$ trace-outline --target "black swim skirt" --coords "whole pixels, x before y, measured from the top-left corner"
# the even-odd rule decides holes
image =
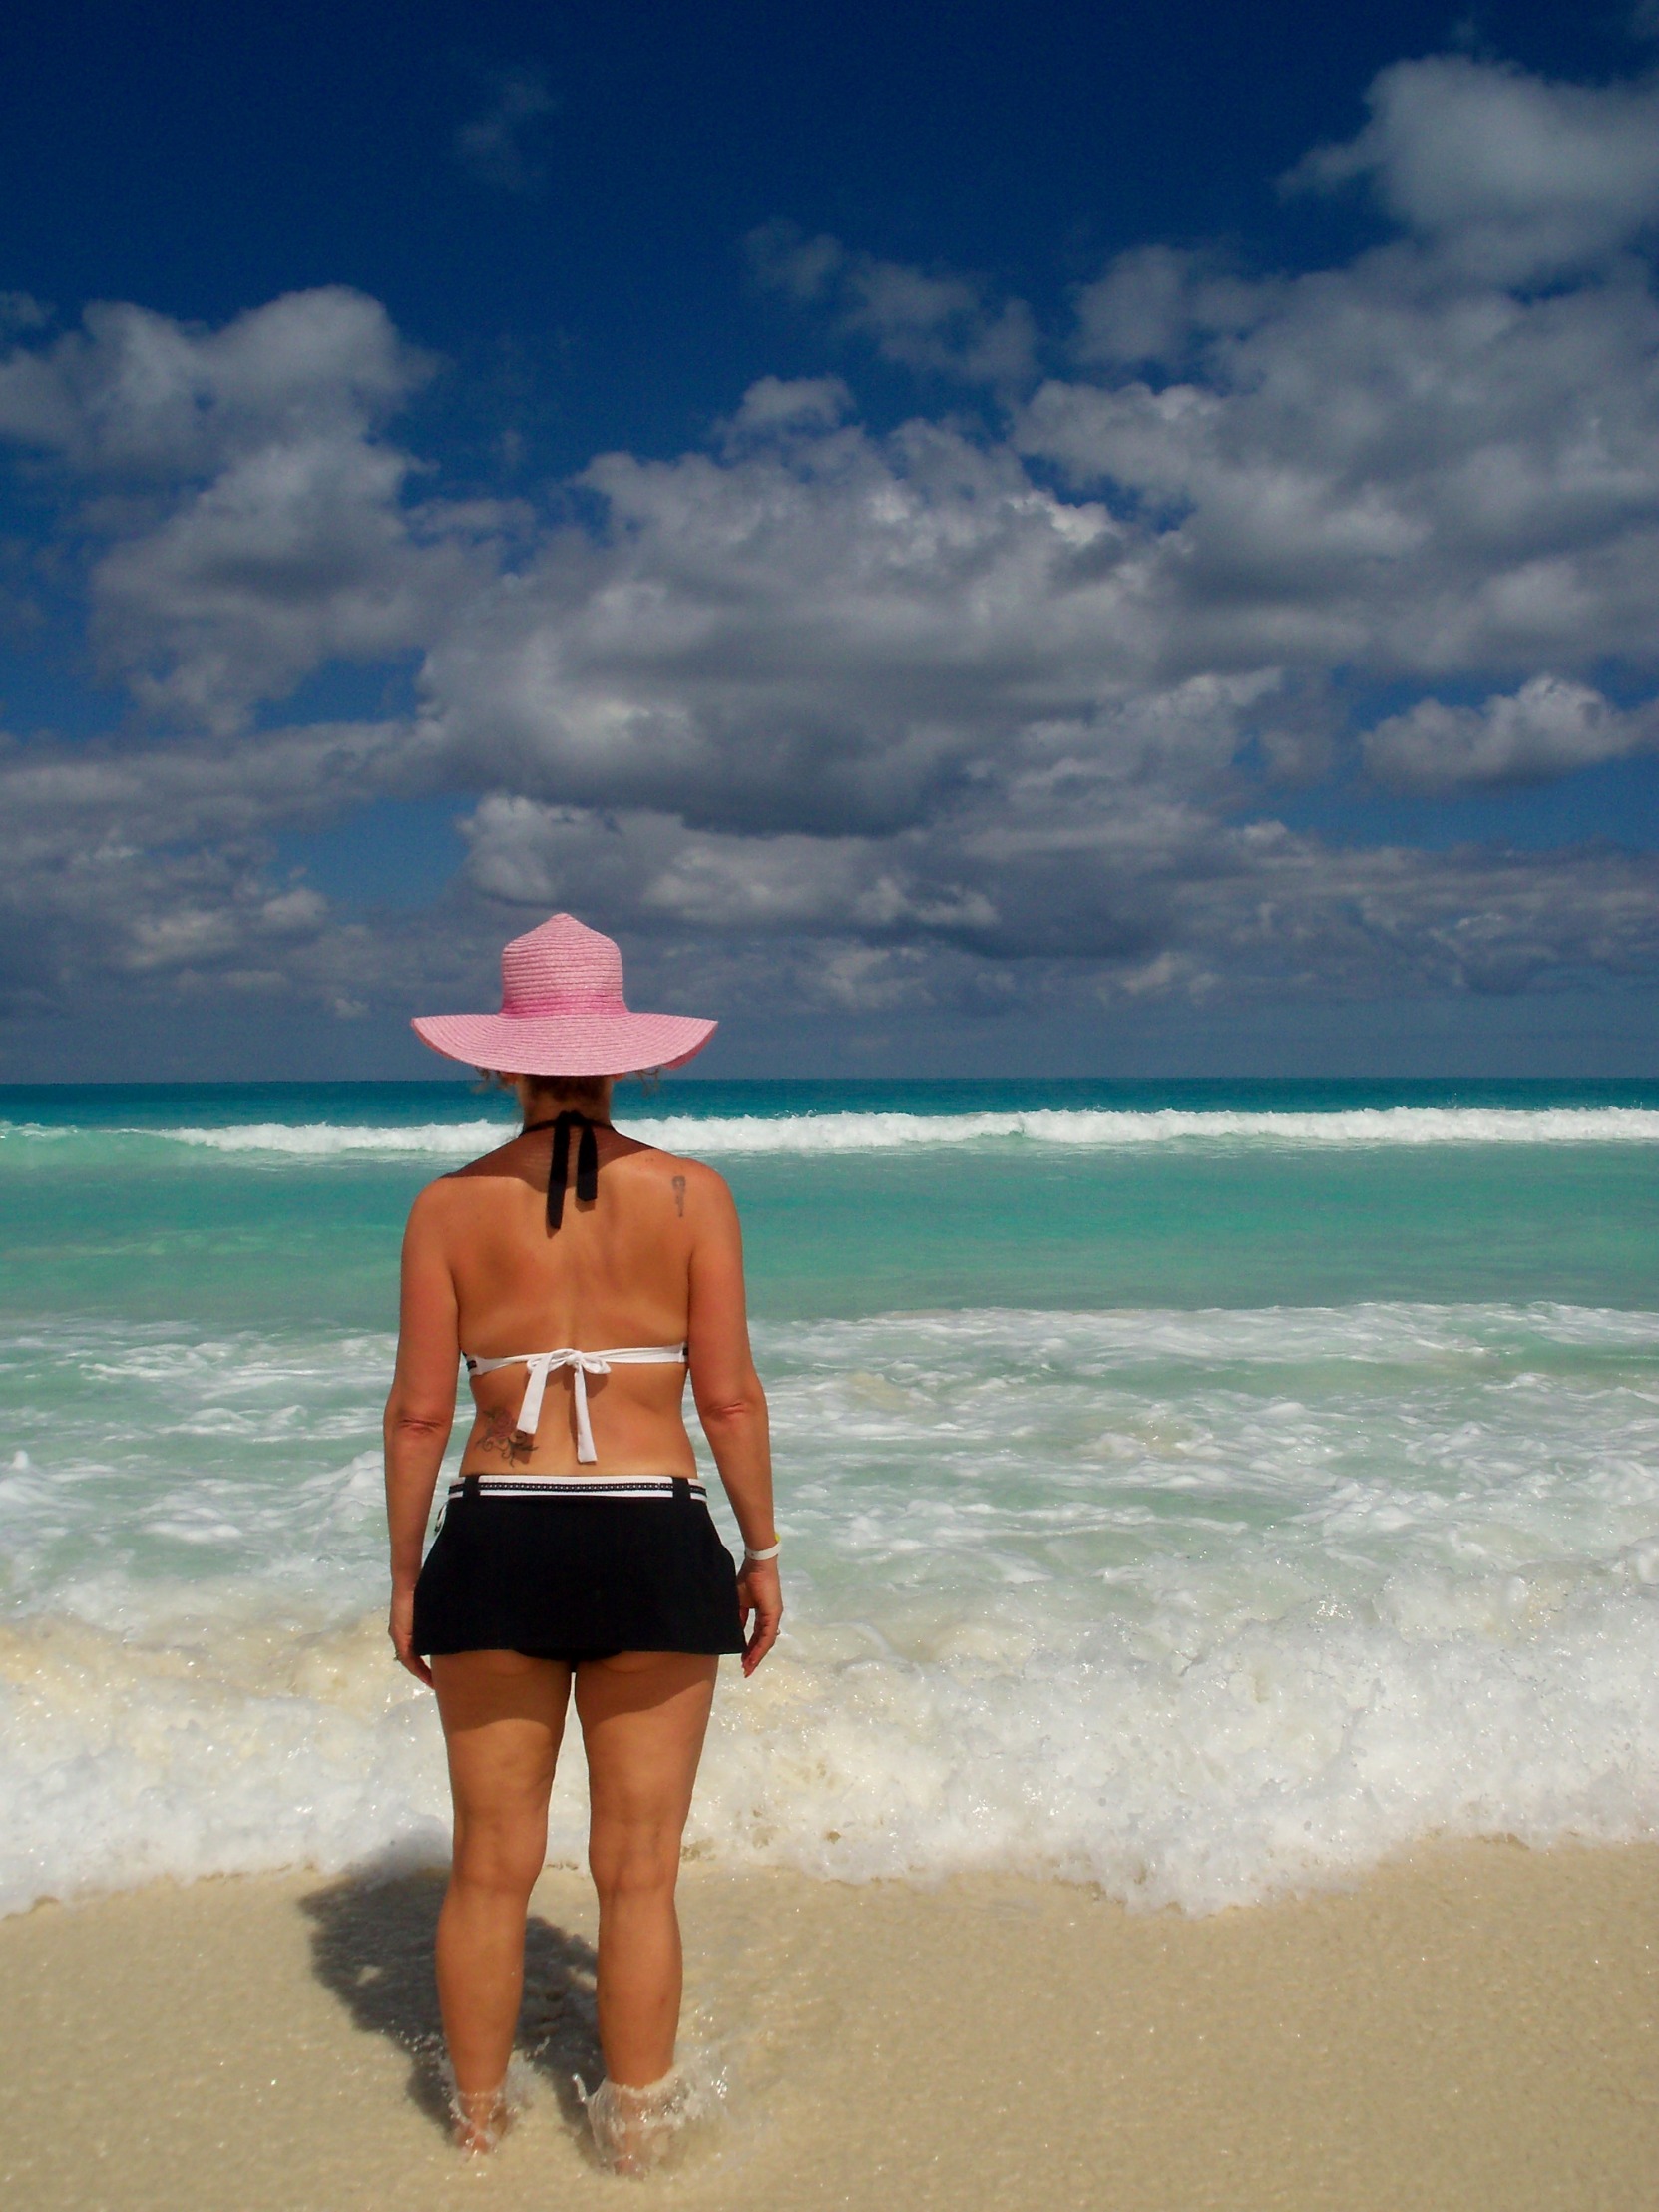
[[[710,1518],[702,1485],[683,1478],[641,1478],[629,1483],[474,1477],[454,1485],[415,1590],[413,1644],[424,1656],[497,1648],[570,1661],[630,1650],[719,1654],[744,1648],[734,1565]]]

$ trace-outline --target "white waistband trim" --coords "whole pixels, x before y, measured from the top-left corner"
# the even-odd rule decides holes
[[[706,1486],[699,1478],[637,1477],[581,1478],[559,1477],[503,1477],[481,1476],[454,1480],[447,1491],[450,1500],[462,1498],[469,1483],[475,1484],[480,1495],[572,1499],[672,1499],[678,1482],[684,1482],[692,1500],[706,1503]]]
[[[462,1355],[470,1375],[492,1372],[519,1363],[528,1369],[527,1385],[516,1424],[518,1434],[534,1436],[538,1430],[549,1373],[567,1367],[572,1370],[578,1463],[593,1464],[598,1460],[591,1427],[586,1377],[609,1374],[613,1365],[685,1363],[688,1347],[683,1343],[673,1346],[612,1348],[602,1351],[587,1351],[568,1346],[530,1354],[485,1359]]]

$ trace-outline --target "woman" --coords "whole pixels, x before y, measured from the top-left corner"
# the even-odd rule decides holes
[[[415,1030],[441,1054],[511,1075],[526,1126],[510,1143],[424,1189],[413,1205],[404,1242],[399,1350],[385,1426],[392,1582],[390,1633],[399,1661],[437,1692],[454,1802],[454,1864],[436,1935],[439,1995],[454,2075],[457,2138],[469,2151],[493,2148],[507,2119],[506,2078],[520,2003],[528,1895],[544,1864],[549,1794],[573,1685],[591,1779],[590,1863],[599,1896],[598,2009],[607,2080],[589,2106],[600,2147],[624,2168],[642,2163],[671,2117],[682,1963],[674,1898],[680,1845],[721,1653],[739,1653],[747,1675],[775,1642],[781,1615],[765,1402],[748,1349],[738,1220],[725,1182],[709,1168],[620,1135],[610,1124],[613,1076],[688,1060],[712,1035],[713,1022],[628,1011],[617,945],[562,913],[505,948],[500,1015],[419,1018]],[[737,1573],[712,1525],[681,1410],[685,1374],[746,1548]],[[436,1541],[421,1558],[433,1491],[453,1422],[458,1359],[468,1366],[477,1410]]]

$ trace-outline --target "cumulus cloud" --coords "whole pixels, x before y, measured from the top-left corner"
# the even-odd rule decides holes
[[[38,349],[20,348],[0,363],[0,437],[56,454],[82,474],[137,478],[205,477],[280,434],[360,436],[390,413],[430,372],[431,362],[400,338],[380,303],[343,287],[333,286],[283,297],[239,316],[218,331],[203,330],[132,304],[93,304],[77,329]]]
[[[600,534],[554,533],[538,560],[501,579],[427,659],[428,709],[472,770],[536,795],[590,804],[676,807],[706,826],[833,831],[916,820],[985,753],[999,754],[1028,721],[1083,713],[1129,684],[1141,658],[1118,570],[1122,535],[1102,508],[1039,491],[1014,456],[921,421],[882,441],[853,425],[752,448],[725,462],[694,454],[663,464],[608,455],[585,474],[608,519]]]
[[[1372,775],[1425,788],[1558,773],[1643,743],[1644,714],[1618,714],[1582,678],[1609,657],[1651,675],[1659,646],[1648,579],[1659,544],[1659,318],[1640,278],[1618,265],[1536,298],[1447,256],[1450,215],[1437,230],[1302,277],[1251,278],[1211,256],[1152,247],[1122,257],[1079,294],[1074,373],[1014,402],[1004,440],[918,419],[881,438],[847,418],[843,392],[758,386],[721,458],[602,459],[586,474],[606,521],[497,584],[427,662],[427,708],[449,744],[517,795],[482,807],[472,826],[472,879],[501,897],[594,898],[634,923],[789,938],[818,990],[899,989],[886,958],[865,968],[850,953],[908,948],[901,989],[955,994],[1010,960],[1062,979],[1082,963],[1118,993],[1199,995],[1217,988],[1505,988],[1654,958],[1652,874],[1604,856],[1356,855],[1277,831],[1242,765],[1317,777],[1343,750],[1336,671],[1396,681],[1512,677],[1482,710],[1434,706],[1362,740]],[[752,243],[762,275],[787,297],[873,336],[891,359],[995,319],[978,286],[861,260],[836,241],[774,225]],[[1400,122],[1402,96],[1380,88],[1377,112]],[[1504,97],[1521,81],[1494,69],[1481,82]]]
[[[506,520],[506,510],[407,501],[416,463],[378,433],[388,417],[430,373],[430,363],[399,339],[380,303],[335,287],[285,297],[207,332],[132,306],[92,306],[81,327],[40,348],[17,347],[0,365],[0,436],[49,456],[95,490],[81,518],[95,548],[90,575],[93,639],[106,670],[126,676],[153,709],[224,732],[240,726],[258,701],[280,697],[326,661],[378,662],[422,647],[478,567],[477,550]]]
[[[106,665],[126,672],[151,708],[226,732],[241,725],[257,701],[282,697],[311,670],[332,660],[374,664],[413,650],[430,637],[445,604],[468,585],[474,530],[441,511],[409,512],[399,500],[410,466],[405,457],[356,441],[291,440],[240,459],[148,535],[113,548],[94,570],[95,638]]]
[[[1483,280],[1530,283],[1596,263],[1659,221],[1659,81],[1591,88],[1548,82],[1512,67],[1452,55],[1402,63],[1382,71],[1367,94],[1372,118],[1358,137],[1344,145],[1315,149],[1288,175],[1288,188],[1328,189],[1360,177],[1371,182],[1386,210],[1456,265]]]
[[[1584,847],[1546,854],[1481,851],[1338,850],[1268,820],[1231,825],[1194,812],[1172,817],[1149,805],[1128,818],[1026,807],[1011,823],[982,818],[929,836],[890,840],[713,837],[662,814],[603,815],[504,796],[483,802],[467,826],[472,886],[528,915],[562,904],[602,914],[630,941],[698,948],[686,971],[739,1006],[781,1002],[879,1013],[900,1006],[985,1012],[1019,999],[1034,1009],[1168,999],[1205,1003],[1215,995],[1380,997],[1406,991],[1507,993],[1590,977],[1650,975],[1659,956],[1659,860]]]
[[[1646,583],[1659,551],[1659,413],[1653,396],[1659,313],[1647,284],[1625,270],[1534,298],[1470,280],[1451,287],[1411,249],[1386,249],[1339,269],[1227,288],[1224,319],[1186,263],[1161,266],[1156,296],[1164,358],[1150,374],[1050,379],[1017,415],[1014,442],[1139,527],[1149,616],[1177,664],[1347,665],[1432,681],[1446,671],[1532,674],[1540,665],[1583,669],[1606,658],[1651,667],[1659,648],[1659,610]],[[1146,275],[1143,255],[1081,300],[1089,344],[1146,344],[1147,320],[1127,339],[1121,301]]]
[[[744,394],[738,410],[725,427],[729,443],[823,429],[838,424],[853,408],[852,393],[841,378],[830,376],[806,379],[783,379],[768,375],[757,380]]]
[[[397,723],[331,723],[265,732],[256,744],[232,749],[203,738],[139,746],[0,741],[0,1005],[15,1013],[142,989],[218,987],[286,991],[313,975],[325,941],[351,929],[308,884],[273,871],[272,835],[278,828],[317,826],[376,798],[420,792],[432,779],[434,760],[419,731]]]
[[[96,970],[135,990],[287,988],[357,1007],[465,972],[476,989],[499,937],[557,904],[594,916],[671,980],[678,945],[727,1004],[873,1011],[1133,1004],[1232,995],[1538,989],[1659,967],[1659,878],[1641,855],[1343,849],[1275,820],[1275,790],[1359,760],[1373,783],[1434,793],[1561,775],[1653,745],[1659,653],[1659,312],[1642,266],[1645,85],[1591,92],[1460,59],[1384,72],[1360,137],[1310,160],[1303,182],[1367,181],[1401,232],[1333,268],[1259,277],[1215,254],[1151,245],[1118,257],[1079,290],[1063,371],[1034,385],[1031,318],[969,277],[907,268],[774,224],[751,247],[779,294],[926,376],[989,386],[996,425],[927,415],[873,431],[841,377],[758,378],[698,452],[600,455],[545,513],[443,500],[391,429],[428,367],[375,303],[340,289],[294,296],[206,332],[133,308],[96,308],[68,335],[26,328],[0,364],[0,434],[72,490],[100,651],[163,724],[143,745],[0,749],[0,904],[13,1004],[39,1004]],[[274,829],[440,785],[468,797],[465,867],[438,910],[385,930],[274,869]],[[396,722],[255,734],[248,716],[331,660],[418,659],[415,711]],[[1350,704],[1383,683],[1406,702],[1367,729]],[[1496,146],[1509,117],[1526,160]],[[1443,160],[1430,125],[1465,142]]]
[[[1184,926],[1230,970],[1233,987],[1320,992],[1365,997],[1416,989],[1505,994],[1589,977],[1652,975],[1659,951],[1659,858],[1588,847],[1537,855],[1472,849],[1438,855],[1405,848],[1338,851],[1266,821],[1233,832],[1234,870],[1182,886]]]
[[[1127,368],[1147,363],[1166,367],[1185,358],[1196,343],[1247,329],[1269,311],[1274,289],[1231,275],[1214,256],[1154,245],[1121,253],[1102,277],[1079,288],[1074,356],[1083,363]]]
[[[548,907],[596,902],[628,910],[634,918],[744,935],[935,933],[954,936],[995,926],[997,913],[985,891],[933,877],[926,842],[785,834],[751,837],[691,831],[676,816],[640,811],[615,815],[541,804],[522,797],[495,796],[484,801],[465,824],[471,877],[479,889],[505,900]]]
[[[1034,372],[1037,329],[1029,307],[1017,298],[993,306],[982,283],[954,272],[940,273],[850,250],[831,235],[805,236],[793,222],[781,218],[751,233],[747,242],[750,264],[760,282],[801,306],[829,306],[842,333],[867,338],[883,357],[906,368],[997,387],[1017,387],[1029,381]]]
[[[1369,770],[1381,781],[1403,789],[1432,793],[1462,787],[1545,780],[1576,768],[1650,749],[1659,741],[1659,711],[1620,712],[1592,687],[1540,674],[1510,694],[1492,696],[1477,707],[1450,707],[1435,699],[1421,700],[1407,713],[1385,719],[1365,734],[1363,752]]]

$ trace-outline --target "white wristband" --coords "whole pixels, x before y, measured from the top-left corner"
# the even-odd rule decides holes
[[[764,1563],[777,1558],[781,1549],[781,1540],[768,1548],[761,1549],[752,1548],[745,1545],[744,1549],[745,1561],[751,1563]]]

